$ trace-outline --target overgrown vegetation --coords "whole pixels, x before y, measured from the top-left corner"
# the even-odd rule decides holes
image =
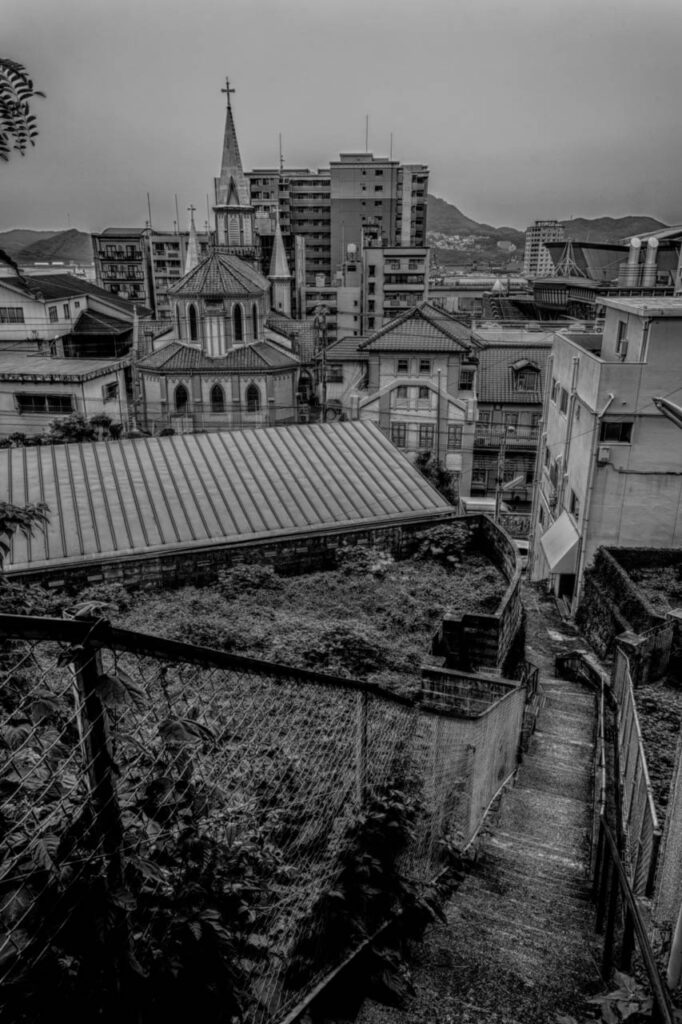
[[[44,93],[36,89],[28,72],[23,65],[11,59],[0,57],[0,160],[7,162],[13,152],[24,156],[29,146],[34,146],[38,133],[36,119],[32,112],[31,102],[36,97],[45,97]]]
[[[98,414],[88,418],[78,413],[74,413],[67,417],[55,419],[49,423],[47,430],[40,434],[30,435],[19,432],[15,432],[0,440],[0,448],[31,447],[46,445],[114,439],[120,438],[122,434],[122,425],[115,422],[105,414]]]

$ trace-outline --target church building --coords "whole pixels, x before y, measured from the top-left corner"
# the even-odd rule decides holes
[[[300,361],[287,334],[276,328],[270,314],[276,315],[278,325],[291,315],[290,277],[279,223],[274,238],[269,279],[258,270],[260,252],[248,182],[243,170],[231,105],[232,90],[228,81],[226,119],[220,176],[215,181],[215,241],[204,258],[199,260],[193,214],[184,276],[171,286],[167,293],[173,309],[172,328],[156,337],[142,325],[138,340],[137,378],[139,391],[138,418],[145,429],[155,433],[170,429],[185,432],[296,422]]]

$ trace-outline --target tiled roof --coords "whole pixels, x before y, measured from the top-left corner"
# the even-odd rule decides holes
[[[368,354],[367,350],[361,347],[366,338],[355,336],[349,336],[340,339],[328,346],[326,353],[326,357],[328,361],[338,362],[343,361],[361,361],[366,362],[368,358]]]
[[[0,379],[7,381],[29,381],[35,379],[52,383],[85,381],[105,375],[129,365],[130,360],[126,357],[112,360],[97,358],[59,358],[36,352],[34,347],[31,351],[13,349],[6,351],[0,346]]]
[[[71,333],[76,334],[118,335],[132,331],[132,323],[129,321],[116,319],[107,315],[89,310],[83,310],[78,317]]]
[[[305,425],[30,448],[0,450],[0,491],[11,503],[44,502],[49,506],[49,523],[45,532],[37,530],[31,539],[15,533],[6,567],[8,574],[138,558],[337,531],[433,521],[453,509],[372,422],[358,422]]]
[[[459,351],[477,347],[476,342],[472,342],[470,330],[446,311],[424,300],[391,321],[364,341],[361,347],[366,351]]]
[[[140,369],[166,373],[182,372],[197,373],[201,372],[252,371],[286,370],[297,367],[300,363],[297,357],[279,346],[267,341],[239,347],[220,357],[209,357],[200,349],[178,342],[173,342],[141,359],[138,364]]]
[[[249,265],[235,256],[224,252],[212,251],[192,270],[168,289],[168,294],[183,297],[215,297],[232,296],[236,297],[261,296],[270,289],[269,281]]]
[[[266,326],[271,326],[273,330],[282,333],[291,339],[296,352],[303,363],[308,363],[312,361],[316,347],[316,337],[314,323],[314,318],[310,317],[299,320],[295,320],[273,311],[268,316]]]
[[[543,399],[544,379],[547,360],[553,346],[549,343],[545,345],[515,346],[508,344],[487,346],[478,353],[479,363],[477,378],[477,395],[479,403],[517,403],[522,404],[541,403]],[[539,368],[537,392],[516,390],[513,366],[523,362],[528,362]]]
[[[31,275],[22,279],[11,277],[0,279],[0,283],[5,284],[22,291],[28,295],[32,295],[47,301],[79,296],[88,295],[102,300],[126,313],[132,321],[133,313],[133,303],[118,297],[87,280],[65,273],[61,274]],[[144,315],[144,307],[138,305],[139,315]]]

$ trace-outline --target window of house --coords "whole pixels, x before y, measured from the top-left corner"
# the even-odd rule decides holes
[[[430,389],[426,386],[420,386],[418,389],[418,401],[430,401]]]
[[[533,469],[531,469],[526,471],[525,476],[525,483],[528,487],[534,483],[534,478],[535,474]]]
[[[555,489],[558,485],[559,471],[559,467],[558,460],[552,459],[550,463],[549,470],[549,477],[552,484]]]
[[[570,513],[578,522],[580,513],[580,504],[579,500],[577,496],[573,490],[571,490],[570,495]]]
[[[537,370],[526,368],[516,372],[515,379],[516,390],[523,391],[530,391],[534,392],[538,390],[539,386],[539,374]]]
[[[22,307],[0,307],[0,323],[24,323],[24,311]]]
[[[63,314],[65,319],[69,319],[70,315],[70,312],[68,303],[64,303],[63,306]]]
[[[198,336],[198,320],[196,307],[191,303],[188,310],[189,324],[189,332],[190,340],[197,340]]]
[[[189,394],[187,388],[182,384],[176,385],[174,396],[174,402],[176,413],[183,414],[186,412],[189,401]]]
[[[330,363],[327,367],[327,381],[332,382],[339,383],[343,382],[343,364],[337,363]]]
[[[543,526],[545,521],[545,516],[543,507],[540,504],[538,515],[538,521],[540,526]]]
[[[568,393],[565,388],[560,388],[560,392],[559,401],[560,412],[565,414],[567,412],[568,402]]]
[[[474,370],[466,369],[461,369],[459,376],[459,390],[468,391],[473,390],[474,378]]]
[[[406,446],[406,424],[400,423],[393,423],[391,426],[391,440],[396,447],[403,448]]]
[[[396,370],[397,374],[407,374],[409,371],[409,359],[405,358],[399,358],[397,361],[397,365]]]
[[[427,359],[419,359],[419,374],[431,374],[431,360]]]
[[[602,421],[600,428],[600,442],[609,443],[631,443],[631,438],[633,422],[629,421],[611,422],[613,421]]]
[[[627,351],[627,322],[619,320],[617,329],[616,346],[616,353],[619,355],[624,355]]]
[[[408,397],[408,390],[407,386],[401,385],[395,388],[395,393],[396,401],[407,401]]]
[[[448,424],[447,445],[448,450],[457,450],[462,448],[462,426],[455,424]]]
[[[49,322],[53,323],[58,321],[58,311],[56,306],[49,306],[48,309],[48,314]]]
[[[485,467],[473,465],[472,474],[472,485],[484,486],[485,487],[487,483],[487,472]]]
[[[556,378],[552,377],[551,387],[551,391],[550,395],[552,402],[556,403],[557,398],[557,394],[558,384]]]
[[[419,449],[433,449],[434,433],[434,426],[431,424],[422,424],[419,426],[418,441]]]
[[[368,276],[371,278],[375,277],[375,275],[376,267],[373,265],[369,265],[368,270]]]
[[[512,427],[516,428],[518,425],[519,415],[517,412],[505,411],[503,419],[505,427],[506,426]]]
[[[253,336],[254,340],[258,340],[259,335],[258,318],[258,309],[255,303],[252,306],[252,328]]]
[[[79,309],[80,307],[80,302],[81,301],[78,300],[74,301],[74,307],[75,309]]]
[[[114,400],[118,397],[119,389],[118,381],[115,380],[102,385],[102,399],[104,403]]]
[[[261,405],[260,389],[255,384],[251,384],[247,387],[246,394],[246,398],[247,412],[259,412]]]
[[[368,285],[368,294],[370,295],[374,295],[375,293],[375,283],[371,281]]]
[[[222,386],[218,384],[214,384],[211,389],[210,394],[210,407],[212,413],[223,413],[225,410],[225,394]]]
[[[478,420],[481,425],[489,425],[491,420],[491,410],[487,409],[479,409],[478,414]]]
[[[550,463],[551,455],[548,445],[545,449],[544,458],[544,465],[548,468]]]
[[[369,317],[368,320],[368,329],[373,330],[375,326],[375,318],[373,317]]]
[[[16,393],[14,396],[16,409],[20,413],[29,413],[67,415],[74,411],[73,397],[68,395],[30,393]]]
[[[531,416],[531,427],[536,428],[539,426],[541,418],[541,413],[532,413]]]

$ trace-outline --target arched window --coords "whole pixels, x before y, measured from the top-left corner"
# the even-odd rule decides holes
[[[243,317],[242,310],[240,305],[235,305],[233,309],[234,339],[235,342],[243,342]]]
[[[254,340],[258,340],[258,309],[256,304],[254,303],[252,307],[252,314],[253,336]]]
[[[180,317],[180,313],[179,306],[176,305],[175,309],[175,313],[176,331],[178,339],[182,337]]]
[[[247,388],[246,393],[246,398],[247,412],[258,412],[260,409],[260,392],[258,387],[254,384],[250,384]]]
[[[212,413],[223,413],[225,410],[225,397],[223,389],[219,384],[214,384],[211,389],[210,394],[210,405]]]
[[[183,384],[179,384],[175,389],[174,400],[176,413],[183,414],[186,412],[189,400],[189,396],[187,388]]]
[[[198,324],[196,307],[191,303],[188,309],[189,325],[189,332],[190,340],[195,341],[198,339]]]

